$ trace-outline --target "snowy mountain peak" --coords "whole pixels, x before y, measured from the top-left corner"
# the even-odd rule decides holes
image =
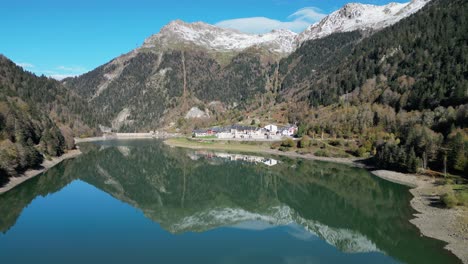
[[[348,32],[356,30],[378,30],[392,25],[404,18],[416,12],[428,3],[431,0],[412,0],[411,2],[405,3],[397,3],[393,2],[383,6],[379,6],[366,4],[352,3],[347,4],[340,9],[327,16],[319,22],[312,25],[299,35],[296,42],[298,46],[305,41],[324,37],[337,32]]]
[[[179,44],[190,44],[217,51],[241,51],[254,46],[266,48],[273,52],[284,54],[290,53],[295,49],[294,42],[297,34],[288,30],[274,30],[268,33],[259,35],[243,33],[236,30],[217,27],[203,22],[187,23],[180,20],[176,20],[163,27],[159,33],[146,39],[143,46],[144,48],[163,47],[168,47]]]
[[[304,42],[308,40],[321,38],[337,32],[348,32],[356,30],[378,30],[387,27],[396,23],[400,20],[416,12],[431,0],[412,0],[411,2],[405,3],[390,3],[383,6],[355,3],[349,3],[326,17],[319,22],[312,25],[299,35],[289,30],[283,29],[274,30],[268,33],[262,34],[248,34],[232,29],[228,29],[219,27],[202,22],[187,23],[181,20],[176,20],[163,27],[159,33],[151,36],[143,43],[143,48],[172,48],[181,45],[193,45],[207,49],[221,52],[234,51],[238,52],[251,47],[257,47],[264,48],[272,52],[285,55],[292,52]]]

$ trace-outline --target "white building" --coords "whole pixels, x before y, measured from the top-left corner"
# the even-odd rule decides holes
[[[270,124],[264,127],[264,128],[270,132],[272,133],[276,133],[278,131],[278,127],[276,125]]]
[[[282,136],[286,136],[290,137],[294,136],[297,132],[298,131],[298,127],[294,125],[289,125],[285,127],[280,129],[279,131]]]
[[[204,137],[208,136],[208,134],[206,130],[195,130],[192,132],[195,137]]]

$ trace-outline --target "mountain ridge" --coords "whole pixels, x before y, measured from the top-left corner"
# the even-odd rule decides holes
[[[276,29],[264,34],[254,34],[244,33],[235,29],[218,27],[204,22],[199,22],[188,23],[181,20],[176,20],[169,23],[160,30],[160,32],[148,37],[144,42],[141,48],[156,48],[160,47],[168,48],[182,44],[191,44],[211,50],[215,50],[220,52],[235,51],[239,52],[252,47],[257,47],[264,48],[271,52],[286,55],[294,51],[307,40],[322,38],[331,34],[339,32],[348,32],[356,30],[378,30],[394,24],[400,20],[416,12],[428,3],[431,0],[413,0],[406,3],[390,3],[382,6],[356,3],[350,3],[327,16],[320,21],[310,26],[301,33],[296,33],[286,29]]]

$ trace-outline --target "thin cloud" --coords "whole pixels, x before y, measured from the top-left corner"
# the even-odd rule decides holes
[[[294,13],[287,18],[302,21],[308,21],[314,23],[322,19],[326,16],[319,8],[313,7],[307,7],[299,10]]]
[[[225,28],[235,29],[243,32],[256,34],[260,34],[269,32],[275,29],[287,29],[296,32],[300,32],[307,28],[310,25],[320,20],[326,16],[320,9],[313,7],[307,7],[299,10],[287,17],[289,21],[282,21],[265,17],[254,17],[233,19],[221,21],[215,24],[218,26]]]

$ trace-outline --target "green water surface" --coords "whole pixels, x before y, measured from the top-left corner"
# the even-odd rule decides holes
[[[0,196],[0,263],[272,263],[459,263],[458,259],[444,248],[443,242],[422,236],[417,228],[409,222],[414,212],[409,205],[411,198],[408,188],[379,179],[362,169],[331,163],[255,155],[232,155],[225,153],[170,148],[155,140],[137,140],[133,141],[110,141],[80,145],[84,154],[73,160],[68,160],[37,177]]]

